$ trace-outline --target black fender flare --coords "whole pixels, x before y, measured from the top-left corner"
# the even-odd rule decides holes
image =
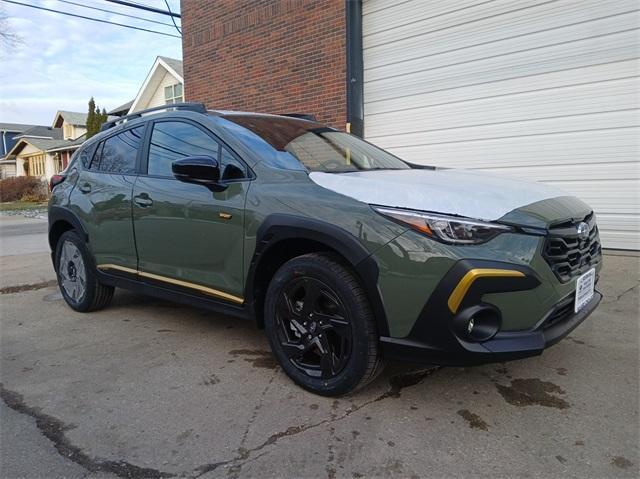
[[[385,310],[378,284],[379,267],[377,263],[368,250],[349,232],[339,227],[324,221],[287,214],[271,214],[263,222],[256,232],[256,248],[250,264],[245,289],[245,297],[249,305],[254,305],[255,277],[263,259],[271,248],[283,240],[296,239],[310,240],[321,243],[334,250],[347,260],[362,283],[366,294],[375,317],[379,336],[388,336],[389,330]]]
[[[52,234],[52,230],[55,224],[60,221],[64,221],[70,224],[80,233],[83,240],[87,243],[89,242],[89,237],[79,218],[71,211],[65,208],[57,206],[50,206],[48,212],[48,242],[53,255],[54,249],[51,234]]]

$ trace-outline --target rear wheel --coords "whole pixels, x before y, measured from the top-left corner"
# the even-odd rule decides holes
[[[75,231],[71,230],[63,233],[56,246],[55,258],[56,270],[60,290],[67,304],[76,311],[85,312],[101,309],[109,304],[113,296],[114,288],[100,283],[90,266],[90,257],[86,246]]]
[[[374,318],[362,287],[354,274],[334,255],[315,253],[294,258],[282,266],[275,274],[268,289],[265,307],[265,327],[273,352],[286,373],[300,386],[315,393],[330,396],[345,394],[364,386],[375,378],[381,367],[377,333]]]

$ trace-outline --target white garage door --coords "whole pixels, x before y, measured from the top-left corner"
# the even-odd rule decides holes
[[[552,183],[588,202],[597,211],[604,247],[640,250],[640,82],[639,75],[640,3],[636,0],[533,1],[529,0],[460,1],[420,0],[363,0],[365,135],[369,140],[412,162],[448,167],[479,169]]]

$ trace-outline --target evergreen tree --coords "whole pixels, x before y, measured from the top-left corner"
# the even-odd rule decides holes
[[[96,107],[95,102],[93,97],[91,97],[88,103],[88,114],[86,124],[87,133],[86,134],[86,139],[90,138],[98,132],[98,128],[96,128],[97,124],[96,111]]]
[[[99,116],[99,120],[97,128],[98,128],[98,132],[99,131],[103,123],[107,122],[108,116],[105,108],[103,106],[102,111]]]
[[[107,121],[108,116],[105,108],[100,109],[95,103],[95,101],[92,96],[88,104],[88,113],[86,126],[87,132],[87,139],[93,136],[99,132],[101,127],[103,123]]]

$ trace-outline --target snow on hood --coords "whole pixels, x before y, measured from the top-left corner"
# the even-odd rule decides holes
[[[350,173],[335,173],[313,172],[309,175],[312,181],[325,188],[365,203],[456,215],[490,221],[496,220],[515,209],[542,200],[567,195],[561,190],[539,183],[520,180],[506,176],[499,176],[468,170],[450,170],[405,169],[407,170],[390,170],[362,171]]]

